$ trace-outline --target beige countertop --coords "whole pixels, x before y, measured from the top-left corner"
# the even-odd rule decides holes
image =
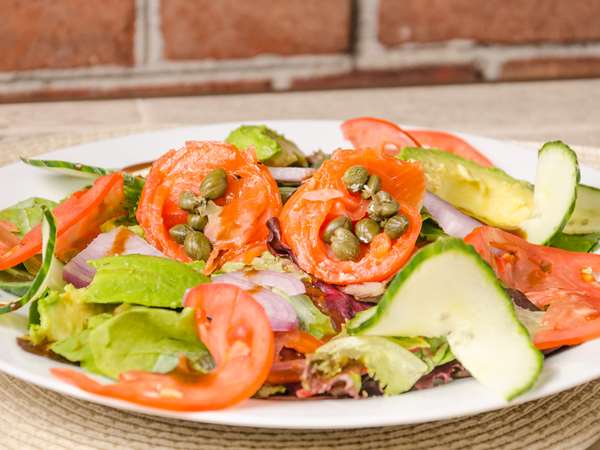
[[[565,81],[462,85],[443,86],[255,94],[167,98],[8,104],[0,105],[0,142],[8,140],[66,132],[85,132],[137,127],[141,128],[240,120],[281,119],[341,119],[363,115],[379,116],[403,123],[469,132],[501,138],[537,141],[560,139],[574,145],[600,145],[600,79]]]

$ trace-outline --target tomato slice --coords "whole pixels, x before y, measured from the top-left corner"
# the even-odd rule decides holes
[[[18,231],[14,225],[10,222],[0,221],[0,254],[6,252],[18,244],[20,240],[18,236],[14,234]]]
[[[395,124],[387,120],[371,117],[360,117],[345,121],[341,126],[344,137],[352,143],[357,148],[384,148],[389,147],[392,149],[396,148],[400,149],[406,146],[416,147],[420,147],[419,143],[412,135]]]
[[[479,227],[465,238],[491,266],[497,275],[507,286],[520,290],[535,304],[541,308],[547,308],[542,320],[541,328],[534,337],[535,345],[542,349],[578,344],[593,338],[600,337],[600,284],[597,280],[600,269],[600,255],[574,252],[531,244],[516,235],[491,227]]]
[[[121,173],[115,173],[98,178],[90,189],[79,191],[73,194],[53,210],[57,225],[57,237],[56,256],[64,261],[68,260],[88,245],[100,232],[100,225],[112,218],[123,214],[123,177]],[[42,242],[41,225],[38,225],[24,236],[20,242],[0,257],[0,271],[16,266],[42,251]]]
[[[275,333],[275,347],[276,359],[267,378],[267,382],[271,384],[286,384],[299,382],[306,366],[306,359],[302,358],[288,359],[282,358],[281,351],[285,348],[293,350],[301,354],[306,355],[314,352],[324,343],[313,336],[299,329],[292,330],[294,331]]]
[[[345,138],[351,141],[356,148],[368,147],[377,148],[383,148],[388,150],[399,149],[408,146],[435,148],[452,153],[486,167],[492,167],[493,163],[466,141],[452,134],[434,130],[405,130],[399,127],[395,123],[382,119],[370,117],[361,117],[345,121],[341,127]]]
[[[298,265],[306,272],[325,282],[342,285],[372,281],[382,281],[396,273],[411,255],[421,227],[420,209],[425,190],[424,174],[419,164],[398,160],[381,149],[366,148],[353,150],[337,150],[330,160],[325,161],[319,170],[294,193],[284,206],[279,218],[281,223],[283,239],[295,255]],[[390,193],[399,202],[401,213],[405,215],[409,222],[408,228],[400,238],[391,242],[384,233],[378,234],[370,245],[361,245],[361,252],[358,261],[341,261],[334,257],[329,247],[321,238],[322,229],[332,218],[344,213],[355,221],[365,217],[368,202],[359,195],[348,192],[342,181],[342,176],[346,169],[354,165],[362,165],[372,174],[381,177],[382,189]]]
[[[455,135],[445,132],[433,130],[409,130],[410,134],[420,143],[422,147],[440,149],[474,162],[484,167],[494,167],[493,163],[474,147],[464,140]]]
[[[168,229],[172,226],[186,221],[188,214],[177,206],[179,197],[183,191],[198,192],[202,180],[212,169],[221,168],[227,170],[228,188],[223,199],[217,201],[223,208],[219,214],[211,218],[204,232],[214,245],[205,272],[210,273],[225,262],[239,258],[266,242],[268,235],[266,221],[280,212],[281,200],[276,183],[265,166],[258,163],[253,152],[238,150],[226,143],[193,141],[186,143],[185,147],[177,151],[173,150],[154,162],[146,181],[138,207],[137,218],[151,243],[168,256],[186,262],[190,261],[182,246],[169,237]]]
[[[199,336],[208,348],[216,364],[216,368],[208,374],[202,375],[190,371],[184,358],[176,370],[168,374],[134,371],[122,373],[118,383],[105,385],[98,383],[80,372],[64,368],[50,369],[55,376],[88,392],[157,408],[182,411],[196,411],[220,409],[240,403],[255,394],[265,381],[273,362],[274,340],[269,321],[264,310],[251,296],[235,286],[224,284],[212,283],[201,285],[191,290],[186,298],[186,306],[194,308]]]

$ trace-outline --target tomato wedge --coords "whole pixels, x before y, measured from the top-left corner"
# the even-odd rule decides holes
[[[121,374],[117,383],[104,385],[73,369],[59,368],[50,369],[55,376],[88,392],[157,408],[181,411],[196,411],[220,409],[240,403],[255,394],[265,381],[273,362],[274,348],[274,338],[268,318],[262,307],[251,296],[235,286],[224,284],[212,283],[198,286],[190,291],[186,300],[186,306],[194,308],[199,336],[209,350],[216,364],[216,368],[208,374],[200,375],[189,370],[184,358],[176,370],[168,374],[134,371]]]
[[[286,384],[299,382],[306,366],[306,358],[283,359],[281,353],[282,349],[287,348],[295,351],[298,353],[305,355],[315,352],[324,343],[313,336],[299,329],[292,330],[294,331],[275,333],[275,349],[276,359],[267,378],[267,382],[271,384]]]
[[[370,117],[361,117],[346,121],[341,125],[344,136],[357,148],[366,147],[393,149],[400,149],[407,146],[412,146],[441,149],[477,163],[485,167],[493,167],[492,163],[475,148],[459,137],[445,132],[433,130],[405,130],[399,127],[395,123],[382,119]]]
[[[100,225],[112,218],[123,214],[123,177],[120,172],[99,177],[91,188],[79,191],[73,194],[53,210],[57,225],[57,239],[56,256],[64,261],[68,260],[88,245],[100,232]],[[40,253],[42,249],[42,242],[41,225],[38,225],[25,235],[20,242],[0,257],[0,270],[5,270],[19,264]]]
[[[494,167],[493,163],[474,147],[464,140],[455,135],[445,132],[433,130],[410,130],[410,134],[420,143],[422,147],[441,149],[476,163],[484,167]]]
[[[398,160],[381,149],[337,150],[330,159],[324,162],[320,169],[294,193],[286,203],[279,217],[284,241],[290,247],[302,269],[319,279],[328,283],[343,285],[371,281],[382,281],[396,273],[411,255],[421,227],[420,209],[425,190],[424,174],[419,164]],[[383,233],[378,234],[369,245],[361,244],[360,258],[355,261],[341,261],[334,257],[329,247],[321,238],[322,227],[338,215],[345,214],[355,221],[365,217],[369,201],[347,191],[341,179],[344,172],[353,165],[362,165],[372,174],[381,177],[382,189],[390,193],[399,202],[401,213],[405,215],[409,222],[408,228],[400,238],[392,241]]]
[[[224,263],[244,256],[266,242],[268,235],[266,221],[280,212],[281,200],[276,183],[265,166],[258,163],[254,153],[249,151],[239,151],[231,145],[220,142],[189,141],[181,150],[172,150],[154,162],[146,181],[138,207],[137,218],[151,243],[168,256],[186,262],[190,261],[183,247],[170,237],[168,231],[172,226],[186,221],[189,214],[178,207],[179,195],[186,190],[197,193],[204,178],[212,169],[223,168],[227,172],[228,188],[223,199],[216,201],[223,208],[219,214],[209,218],[209,222],[204,232],[214,246],[207,263],[205,272],[210,273]]]
[[[352,143],[357,148],[363,147],[384,148],[388,145],[393,148],[395,147],[399,149],[408,146],[415,147],[420,147],[419,143],[412,135],[395,124],[387,120],[371,117],[360,117],[345,121],[341,126],[344,137]]]
[[[520,290],[535,304],[541,308],[547,308],[542,320],[542,327],[534,337],[535,345],[542,349],[551,348],[563,345],[574,345],[600,336],[600,284],[597,279],[600,272],[600,255],[574,252],[531,244],[516,235],[491,227],[479,227],[465,238],[491,266],[497,275],[507,286]]]

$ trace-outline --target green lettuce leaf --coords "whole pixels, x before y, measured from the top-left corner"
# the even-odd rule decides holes
[[[550,241],[550,246],[570,251],[579,252],[583,252],[585,253],[594,251],[598,246],[600,239],[600,233],[593,233],[581,235],[574,235],[559,233]]]
[[[289,302],[294,309],[298,317],[300,324],[300,328],[319,339],[324,337],[334,335],[336,332],[329,317],[321,312],[307,295],[288,296],[280,290],[272,289],[278,294]]]
[[[273,130],[263,125],[246,125],[233,130],[226,139],[226,141],[241,150],[245,150],[252,146],[255,149],[258,160],[270,166],[283,167],[293,165],[297,165],[305,167],[309,164],[304,155],[295,144]]]
[[[51,349],[56,353],[72,361],[81,363],[82,367],[97,373],[116,379],[120,373],[132,370],[154,371],[164,373],[173,370],[178,363],[180,355],[185,355],[192,363],[194,368],[203,373],[210,371],[215,365],[205,345],[197,338],[193,308],[185,308],[181,313],[163,309],[140,307],[129,307],[114,315],[103,314],[90,319],[88,328],[79,333],[52,345]]]
[[[350,364],[357,362],[365,367],[370,377],[377,380],[385,395],[395,395],[409,390],[428,370],[428,366],[415,355],[393,339],[375,336],[345,336],[333,339],[321,347],[313,354],[309,356],[309,366],[303,385],[305,389],[310,390],[311,378],[332,378],[341,373],[344,368]]]
[[[207,277],[188,265],[171,259],[144,255],[124,255],[103,258],[89,262],[97,271],[91,284],[85,289],[84,300],[89,303],[124,303],[155,307],[160,307],[176,309],[182,307],[182,300],[186,290],[209,281]]]
[[[20,236],[22,236],[41,223],[43,215],[42,206],[45,206],[52,210],[57,204],[53,201],[37,197],[33,197],[20,202],[5,209],[0,211],[0,220],[7,221],[13,224],[17,227]]]

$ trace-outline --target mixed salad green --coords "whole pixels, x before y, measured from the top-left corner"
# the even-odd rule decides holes
[[[580,184],[578,160],[574,152],[562,142],[549,142],[540,149],[535,184],[514,179],[459,136],[432,130],[404,130],[382,119],[358,118],[343,122],[342,132],[355,148],[307,155],[282,134],[263,125],[248,125],[232,130],[225,141],[192,141],[148,164],[149,170],[110,169],[63,161],[23,159],[30,166],[88,179],[91,185],[59,202],[35,197],[0,210],[0,289],[7,295],[0,314],[29,307],[28,331],[19,341],[23,348],[64,362],[51,370],[54,376],[90,392],[150,406],[175,410],[202,410],[228,407],[251,397],[362,397],[399,394],[471,376],[504,398],[511,399],[532,388],[541,372],[545,353],[564,346],[576,345],[600,336],[600,256],[594,254],[600,242],[600,189]],[[107,384],[88,377],[85,372],[112,379]]]

